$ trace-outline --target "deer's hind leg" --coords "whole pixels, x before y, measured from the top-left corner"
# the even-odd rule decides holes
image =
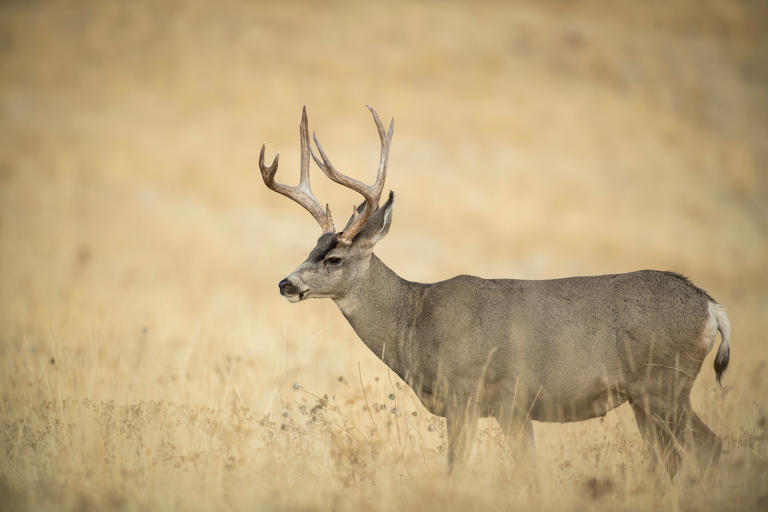
[[[640,433],[651,452],[651,471],[653,471],[660,459],[664,462],[667,471],[670,477],[674,477],[678,471],[680,463],[680,455],[676,445],[677,441],[674,432],[674,427],[666,418],[666,407],[660,406],[649,407],[650,400],[645,400],[645,404],[632,401],[631,405]]]
[[[711,431],[708,427],[692,409],[689,401],[688,406],[689,421],[685,438],[686,444],[694,449],[699,467],[703,470],[708,470],[717,464],[720,456],[722,445],[721,441],[715,433]]]
[[[695,453],[700,468],[705,470],[718,459],[722,443],[691,408],[690,395],[693,379],[679,373],[674,375],[669,371],[658,371],[650,375],[642,389],[632,393],[629,399],[641,434],[646,442],[653,450],[655,457],[663,460],[670,477],[674,477],[679,469],[682,456],[691,450]]]
[[[645,366],[644,379],[628,387],[628,398],[642,437],[652,452],[652,468],[660,458],[664,463],[671,479],[675,476],[679,470],[684,439],[685,428],[689,415],[689,397],[693,382],[693,378],[677,364],[673,366],[651,363]]]

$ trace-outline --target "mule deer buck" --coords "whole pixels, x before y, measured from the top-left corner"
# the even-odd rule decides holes
[[[569,422],[598,417],[628,401],[643,437],[663,459],[671,476],[676,474],[683,447],[692,447],[710,463],[716,462],[722,443],[691,408],[690,393],[695,379],[719,332],[722,338],[714,364],[718,383],[729,362],[729,323],[724,308],[686,278],[673,272],[646,270],[622,274],[541,280],[487,279],[463,274],[437,283],[425,284],[403,280],[373,253],[374,245],[387,235],[392,221],[394,194],[380,207],[394,122],[385,130],[376,111],[370,107],[382,146],[376,180],[371,186],[338,172],[313,134],[319,158],[310,145],[305,107],[300,124],[301,158],[299,186],[291,187],[275,181],[279,153],[268,167],[264,161],[265,145],[260,149],[259,166],[266,186],[298,203],[310,212],[323,230],[307,259],[279,283],[279,291],[290,303],[312,298],[331,298],[367,347],[407,383],[430,412],[447,418],[449,469],[462,463],[471,445],[478,417],[494,416],[515,450],[517,459],[535,466],[532,421]],[[330,180],[358,192],[364,199],[341,231],[336,232],[328,204],[324,209],[311,191],[309,176],[310,156]]]

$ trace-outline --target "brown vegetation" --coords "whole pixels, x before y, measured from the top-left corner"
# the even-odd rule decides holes
[[[764,510],[768,501],[768,351],[768,200],[768,12],[761,2],[584,2],[509,3],[382,2],[376,4],[267,2],[4,2],[0,7],[0,508],[47,510],[395,509],[696,510]],[[646,474],[646,454],[628,408],[622,407],[599,420],[573,424],[535,424],[541,489],[522,487],[493,424],[485,422],[466,472],[446,478],[444,423],[423,410],[409,390],[361,344],[330,300],[290,305],[277,294],[277,282],[305,257],[319,231],[303,209],[263,187],[257,167],[259,145],[281,152],[280,179],[292,185],[298,174],[298,122],[302,103],[339,169],[372,182],[380,145],[364,103],[396,121],[387,185],[399,193],[392,231],[376,253],[405,278],[430,282],[464,272],[490,277],[540,278],[658,268],[685,273],[727,307],[733,327],[733,352],[723,391],[715,385],[711,353],[693,392],[694,408],[725,441],[720,467],[709,481],[689,467],[675,487]],[[313,190],[343,216],[357,198],[314,173]]]

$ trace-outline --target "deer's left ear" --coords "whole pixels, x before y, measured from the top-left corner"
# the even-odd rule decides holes
[[[386,203],[380,207],[376,211],[367,222],[364,228],[354,239],[368,246],[372,246],[386,236],[391,225],[394,199],[394,192],[390,191],[389,197]]]

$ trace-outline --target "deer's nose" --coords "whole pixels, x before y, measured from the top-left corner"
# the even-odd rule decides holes
[[[294,295],[298,293],[298,290],[295,284],[294,284],[287,278],[281,280],[278,285],[281,295]]]

